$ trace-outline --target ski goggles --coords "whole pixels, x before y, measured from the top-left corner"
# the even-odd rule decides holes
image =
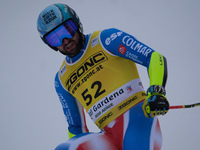
[[[77,30],[77,26],[75,24],[72,20],[68,20],[66,21],[57,27],[52,31],[49,32],[51,33],[47,33],[44,37],[44,38],[49,45],[53,47],[57,47],[62,45],[62,42],[64,38],[68,38],[68,39],[72,38],[75,34]]]

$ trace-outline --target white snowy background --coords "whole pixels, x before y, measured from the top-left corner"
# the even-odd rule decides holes
[[[0,48],[1,52],[0,57],[0,150],[52,150],[59,144],[67,140],[67,126],[62,109],[54,88],[54,77],[64,58],[60,53],[56,53],[43,43],[39,36],[36,27],[37,18],[40,12],[48,5],[59,2],[68,4],[77,12],[83,24],[85,34],[90,33],[96,30],[113,27],[118,28],[133,35],[141,41],[162,54],[168,59],[168,80],[166,88],[167,92],[167,97],[171,105],[184,104],[188,104],[200,102],[199,92],[200,76],[199,60],[200,54],[200,0],[59,0],[6,0],[1,0],[0,11],[0,16],[1,20],[0,27]],[[162,150],[199,150],[200,129],[200,108],[196,108],[180,110],[170,110],[166,116],[159,117],[163,135],[163,145]],[[145,88],[148,88],[149,81],[145,67],[138,66]],[[99,131],[95,127],[88,118],[90,131]]]

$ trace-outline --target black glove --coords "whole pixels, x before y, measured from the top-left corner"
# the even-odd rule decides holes
[[[142,107],[145,115],[148,118],[153,118],[158,115],[164,115],[168,112],[169,108],[169,103],[166,97],[165,96],[166,93],[164,87],[163,87],[159,85],[153,85],[149,87],[147,91],[147,97],[144,102]]]

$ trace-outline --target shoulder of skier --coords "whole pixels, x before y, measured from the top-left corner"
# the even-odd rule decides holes
[[[134,61],[134,62],[142,65],[148,67],[151,55],[154,51],[154,50],[149,47],[138,40],[133,36],[127,33],[115,28],[109,28],[111,29],[106,29],[101,31],[100,38],[101,42],[105,49],[118,56]]]

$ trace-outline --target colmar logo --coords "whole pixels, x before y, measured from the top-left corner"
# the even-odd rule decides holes
[[[128,48],[124,47],[121,43],[118,50],[122,55],[125,55],[125,53],[127,49]]]

